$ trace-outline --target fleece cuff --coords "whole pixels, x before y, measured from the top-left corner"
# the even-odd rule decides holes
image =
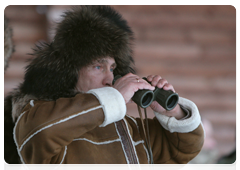
[[[103,107],[103,109],[105,117],[104,121],[100,126],[100,127],[104,127],[107,126],[107,125],[120,120],[123,119],[126,114],[126,106],[125,101],[123,97],[119,91],[114,88],[110,87],[102,87],[104,88],[93,89],[87,92],[88,93],[90,93],[96,96],[100,103]]]
[[[190,132],[194,130],[199,126],[201,122],[201,118],[197,107],[193,102],[187,99],[180,97],[179,99],[179,103],[191,112],[191,116],[189,118],[182,120],[178,120],[174,117],[169,117],[165,115],[155,112],[154,113],[156,117],[163,127],[167,130],[173,133],[174,132],[186,133]]]

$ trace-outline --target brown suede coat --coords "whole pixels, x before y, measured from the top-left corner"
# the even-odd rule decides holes
[[[105,113],[104,112],[104,105],[92,94],[79,94],[72,98],[62,98],[55,101],[30,101],[23,110],[16,123],[14,131],[14,136],[19,154],[23,163],[31,163],[38,164],[42,163],[49,164],[47,163],[57,164],[61,163],[68,164],[117,164],[138,163],[145,164],[149,163],[149,156],[144,141],[142,127],[139,119],[133,118],[127,115],[122,120],[111,123],[103,127],[99,126],[104,122]],[[157,118],[149,119],[151,144],[153,153],[154,163],[158,164],[163,163],[187,163],[199,153],[203,144],[204,136],[201,124],[194,130],[188,133],[172,133],[162,127]]]

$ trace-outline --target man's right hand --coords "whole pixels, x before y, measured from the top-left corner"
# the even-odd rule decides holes
[[[143,79],[139,78],[140,77],[131,73],[128,73],[128,74],[122,77],[117,80],[116,81],[113,86],[116,89],[121,93],[124,99],[126,104],[129,103],[135,92],[136,92],[141,89],[155,90],[154,89],[156,88]]]

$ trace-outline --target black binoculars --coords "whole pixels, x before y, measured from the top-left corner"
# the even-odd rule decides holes
[[[154,91],[144,89],[142,90],[138,90],[131,99],[138,105],[143,108],[147,108],[153,101],[157,101],[162,107],[169,111],[173,109],[177,105],[179,98],[178,94],[170,90],[164,90],[156,87]],[[123,77],[119,75],[118,75],[114,77],[113,84],[117,79]],[[151,83],[146,80],[148,79],[144,77],[142,78],[145,80],[149,83]]]

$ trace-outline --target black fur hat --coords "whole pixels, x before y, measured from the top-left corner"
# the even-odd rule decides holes
[[[60,97],[69,97],[74,95],[74,91],[78,78],[78,71],[83,67],[91,64],[94,60],[108,56],[114,58],[117,65],[117,67],[114,72],[114,75],[124,75],[130,72],[134,73],[133,64],[132,51],[133,33],[125,20],[115,10],[108,6],[77,6],[64,13],[62,22],[57,25],[56,34],[52,43],[43,43],[36,46],[33,54],[35,57],[26,68],[26,71],[23,83],[20,88],[23,93],[32,95],[40,99],[45,99],[54,100]]]

